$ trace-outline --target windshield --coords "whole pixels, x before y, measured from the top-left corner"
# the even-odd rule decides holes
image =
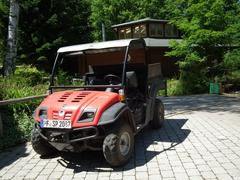
[[[57,67],[55,72],[54,83],[55,86],[70,86],[83,85],[83,77],[81,71],[82,73],[83,69],[84,66],[79,63],[83,63],[85,61],[79,61],[80,57],[79,55],[73,56],[69,56],[65,55],[58,60]]]
[[[88,86],[97,86],[104,85],[102,86],[111,85],[121,85],[122,81],[123,66],[124,58],[124,48],[120,51],[100,52],[97,53],[92,51],[84,53],[78,52],[62,54],[59,55],[54,72],[54,86],[66,87],[69,86],[77,86],[81,87]],[[109,74],[114,76],[109,79]]]
[[[80,88],[89,87],[94,87],[101,88],[111,86],[117,86],[121,87],[124,85],[125,81],[124,75],[127,70],[137,64],[145,64],[145,52],[141,46],[140,48],[138,44],[133,44],[132,46],[133,48],[128,51],[127,47],[107,49],[95,50],[87,50],[78,52],[74,52],[60,53],[56,61],[56,66],[54,66],[51,87],[57,88],[58,87],[67,88],[71,88],[82,87]],[[124,62],[129,65],[124,65]]]

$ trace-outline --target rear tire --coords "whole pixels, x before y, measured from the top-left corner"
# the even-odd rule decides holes
[[[31,137],[31,141],[32,145],[33,148],[36,153],[41,155],[42,156],[49,156],[54,154],[58,151],[53,147],[46,141],[41,137],[37,129],[35,127],[32,131]]]
[[[110,165],[114,167],[124,165],[131,157],[133,152],[134,146],[134,137],[133,132],[129,125],[125,123],[126,124],[119,124],[113,128],[113,129],[105,138],[103,144],[103,153],[106,160]]]
[[[157,99],[155,99],[154,114],[153,118],[150,122],[151,127],[155,129],[160,128],[163,126],[164,120],[164,106],[161,100]]]

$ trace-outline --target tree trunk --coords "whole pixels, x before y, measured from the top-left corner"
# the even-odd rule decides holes
[[[4,76],[7,76],[12,75],[15,69],[15,65],[17,53],[17,33],[19,14],[19,4],[18,0],[10,0],[9,13],[9,20],[8,31],[7,48],[6,57],[3,66],[3,70]]]

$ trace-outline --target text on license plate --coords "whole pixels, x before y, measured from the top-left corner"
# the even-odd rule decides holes
[[[67,129],[71,128],[71,120],[53,120],[43,119],[40,124],[41,128],[60,128]]]

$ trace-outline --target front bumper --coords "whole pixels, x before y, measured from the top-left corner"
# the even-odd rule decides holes
[[[39,124],[36,124],[36,128],[39,135],[51,145],[57,149],[57,150],[62,151],[80,152],[87,149],[94,150],[101,150],[102,148],[102,141],[103,137],[100,133],[98,128],[94,126],[85,127],[73,129],[61,129],[45,128],[41,128]]]
[[[40,127],[38,123],[36,126],[40,135],[43,139],[49,142],[70,143],[68,144],[73,143],[90,139],[92,139],[98,136],[99,135],[99,131],[97,127],[93,126],[79,128],[66,130],[64,129],[43,128]]]

